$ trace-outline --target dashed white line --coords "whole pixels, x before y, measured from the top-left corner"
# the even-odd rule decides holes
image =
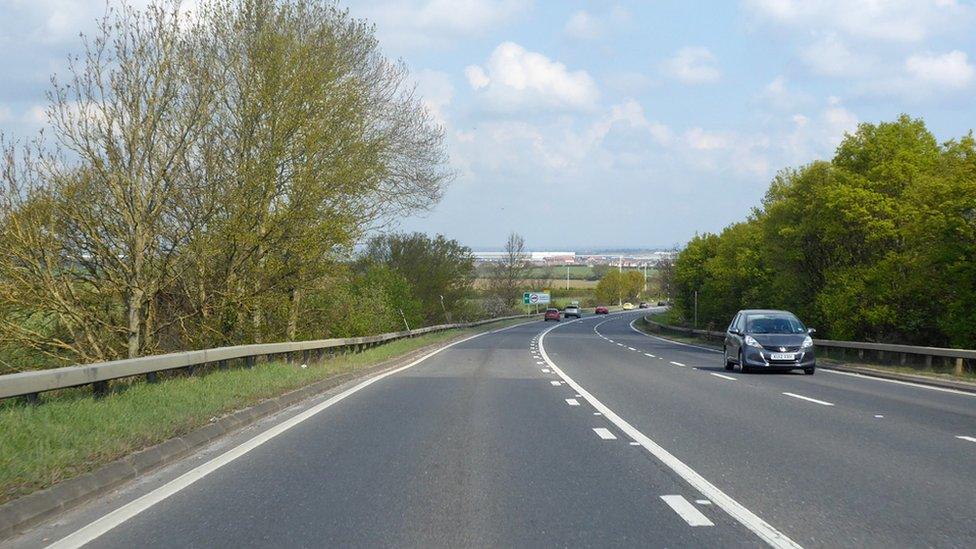
[[[670,364],[681,367],[686,367],[686,365],[685,364],[673,361],[670,361]]]
[[[737,379],[736,378],[722,374],[711,372],[709,373],[712,375],[723,379],[735,381]]]
[[[707,497],[735,520],[747,528],[769,545],[776,548],[800,549],[800,546],[784,534],[726,494],[694,470],[615,413],[556,366],[546,352],[544,342],[546,334],[560,326],[553,326],[540,334],[539,339],[540,352],[555,373],[561,377],[593,406],[605,414],[606,418],[620,429],[632,440],[639,442],[641,446],[681,477],[700,493]]]
[[[711,505],[711,501],[710,501],[706,499],[699,499],[695,500],[695,503],[702,505]]]
[[[551,370],[549,369],[543,368],[545,369],[541,369],[541,372],[544,373],[551,373]]]
[[[539,365],[543,365],[546,363],[543,361],[537,361],[536,364]]]
[[[593,412],[593,415],[596,416],[601,416],[604,415],[600,412]]]
[[[636,349],[632,347],[627,347],[628,349],[632,351],[636,351]]]
[[[629,443],[629,445],[634,446],[640,446],[640,444],[641,443],[632,441],[632,442]]]
[[[579,403],[577,399],[573,398],[567,398],[569,399],[565,399],[565,401],[568,405],[573,406],[579,406]]]
[[[703,526],[713,526],[714,524],[709,519],[682,496],[678,495],[665,495],[660,498],[692,527]]]
[[[652,358],[656,358],[655,355],[648,353],[644,353],[645,356]]]
[[[822,405],[827,406],[834,406],[834,404],[829,402],[823,401],[800,395],[788,392],[784,392],[781,394],[788,396],[799,399]]]
[[[877,418],[879,419],[884,418],[884,415],[877,414],[873,416],[875,417],[873,418]]]
[[[605,428],[593,428],[593,430],[601,439],[608,440],[614,440],[617,438],[612,432]]]
[[[556,386],[560,386],[562,382],[553,380],[555,381],[550,381],[551,385]]]
[[[976,437],[966,436],[960,435],[955,438],[971,442],[976,442]]]

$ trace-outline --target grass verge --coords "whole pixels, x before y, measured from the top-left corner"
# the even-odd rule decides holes
[[[136,451],[189,432],[207,423],[213,418],[250,406],[314,382],[362,370],[427,346],[525,321],[513,320],[462,330],[453,330],[396,341],[355,354],[334,357],[302,368],[299,363],[272,362],[259,364],[251,369],[214,370],[204,375],[173,376],[154,384],[141,382],[119,383],[103,398],[91,398],[90,391],[74,390],[45,394],[42,404],[36,406],[9,400],[0,404],[0,504],[89,471]]]

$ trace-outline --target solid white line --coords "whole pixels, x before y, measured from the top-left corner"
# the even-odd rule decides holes
[[[659,340],[663,342],[669,343],[681,346],[689,347],[716,353],[724,354],[724,352],[722,351],[702,346],[684,343],[652,335],[638,329],[634,325],[637,319],[634,319],[629,325],[632,330],[647,337]]]
[[[681,367],[686,367],[686,365],[684,364],[672,361],[670,361],[670,364],[675,365]]]
[[[569,399],[565,399],[566,403],[571,406],[579,406],[579,403],[577,399],[573,398],[567,398]]]
[[[788,396],[807,401],[815,403],[826,406],[834,406],[834,404],[829,402],[819,400],[804,396],[787,392],[781,394]]]
[[[605,428],[593,428],[593,430],[601,439],[608,440],[614,440],[617,438],[612,432]]]
[[[722,374],[711,372],[710,373],[711,375],[728,380],[736,381],[736,378]]]
[[[47,547],[55,549],[80,548],[153,506],[285,432],[374,383],[408,369],[445,350],[474,338],[496,333],[527,324],[522,323],[491,331],[480,333],[440,347],[404,366],[374,376],[268,429],[228,451],[187,472],[158,488],[120,507]]]
[[[829,369],[829,367],[826,367],[821,370],[830,373],[855,377],[867,380],[891,383],[925,389],[936,391],[956,394],[971,397],[976,397],[976,393],[941,387],[897,380],[866,375],[850,372]]]
[[[637,442],[660,461],[680,476],[694,488],[721,508],[734,519],[747,528],[772,547],[797,549],[801,547],[794,541],[726,494],[672,454],[638,430],[606,406],[555,365],[545,350],[544,341],[546,335],[559,326],[554,326],[542,332],[539,337],[540,352],[550,367],[593,406],[599,410],[628,437]]]
[[[666,495],[660,497],[669,506],[683,519],[692,527],[703,526],[713,526],[714,524],[703,514],[681,495]]]
[[[972,442],[976,442],[976,437],[966,436],[956,436],[956,438],[963,440]]]

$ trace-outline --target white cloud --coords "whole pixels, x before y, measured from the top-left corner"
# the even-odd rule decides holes
[[[665,71],[674,78],[686,84],[695,84],[717,82],[720,77],[720,72],[715,65],[716,59],[709,49],[702,47],[687,47],[681,49],[664,64]]]
[[[507,23],[521,16],[531,8],[531,2],[516,0],[374,0],[353,6],[353,16],[365,17],[376,24],[383,45],[409,49],[432,47],[447,47],[455,44],[457,39],[483,35],[491,29]]]
[[[948,28],[965,28],[964,22],[973,16],[973,8],[952,0],[744,0],[744,6],[758,18],[782,25],[807,29],[811,28],[837,32],[858,39],[897,42],[919,42]]]
[[[958,50],[954,50],[948,53],[940,55],[927,53],[909,56],[905,62],[905,68],[908,74],[918,82],[934,86],[955,89],[964,88],[972,84],[976,75],[976,69],[968,62],[967,54]]]
[[[482,67],[475,65],[465,67],[464,73],[471,87],[476,90],[483,88],[489,84],[490,80]]]
[[[531,52],[512,42],[504,42],[493,51],[485,67],[473,65],[464,69],[470,85],[485,98],[490,106],[498,110],[511,111],[529,108],[546,108],[560,110],[589,110],[595,107],[599,94],[596,84],[585,70],[570,71],[564,64],[551,60],[541,53]]]
[[[587,41],[601,38],[627,24],[630,18],[629,12],[620,6],[614,6],[608,13],[596,15],[584,10],[575,11],[564,26],[564,34],[573,39]]]
[[[699,127],[695,127],[686,131],[683,137],[686,144],[693,149],[698,150],[712,150],[725,149],[729,147],[731,142],[728,136],[715,132],[707,131]]]
[[[570,37],[583,40],[593,39],[599,37],[602,33],[602,29],[594,17],[584,10],[581,10],[574,13],[567,22],[564,28],[564,32]]]
[[[861,51],[853,53],[845,41],[834,32],[827,32],[812,43],[802,48],[800,54],[809,67],[817,74],[836,77],[864,75],[874,72],[878,61],[872,56]]]
[[[425,69],[416,73],[417,89],[427,110],[440,125],[445,126],[448,121],[446,110],[452,101],[454,93],[454,87],[448,75],[443,72]]]
[[[780,111],[790,111],[810,102],[810,97],[805,93],[792,90],[788,85],[787,79],[784,76],[780,75],[768,83],[758,95],[757,98],[762,107]]]

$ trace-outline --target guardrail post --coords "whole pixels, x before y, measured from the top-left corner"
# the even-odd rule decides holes
[[[932,365],[932,355],[926,355],[925,361],[926,367],[927,368],[931,369]]]
[[[311,354],[309,350],[303,350],[302,353],[302,363],[307,365],[309,363],[310,359],[310,354]]]
[[[92,384],[93,395],[97,398],[105,396],[108,392],[108,381],[99,381]]]
[[[30,393],[22,397],[22,401],[26,404],[31,405],[35,405],[35,406],[40,404],[40,393]]]
[[[904,366],[906,363],[907,357],[907,353],[901,353],[900,360],[900,365]]]
[[[956,358],[955,365],[954,374],[957,376],[962,376],[964,373],[964,361],[962,357]]]
[[[217,362],[217,366],[219,370],[226,370],[227,368],[227,361],[225,360],[220,360]]]
[[[246,356],[244,360],[244,367],[249,369],[254,367],[255,362],[255,358],[252,354],[251,356]]]
[[[148,372],[146,375],[146,379],[147,383],[155,383],[158,381],[158,377],[157,372]]]

